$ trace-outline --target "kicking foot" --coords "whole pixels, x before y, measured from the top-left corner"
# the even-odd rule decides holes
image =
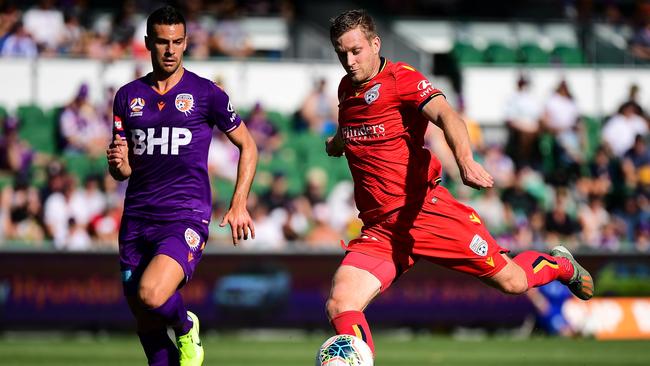
[[[193,323],[193,326],[187,334],[176,337],[176,340],[180,356],[180,366],[201,366],[204,359],[204,352],[201,341],[199,337],[199,318],[193,313],[188,310],[187,314],[191,319]]]
[[[593,297],[594,287],[593,279],[588,271],[579,264],[565,247],[561,246],[556,246],[550,251],[550,255],[556,257],[563,257],[570,261],[574,269],[574,273],[571,279],[566,283],[565,283],[574,295],[583,300],[588,300]]]

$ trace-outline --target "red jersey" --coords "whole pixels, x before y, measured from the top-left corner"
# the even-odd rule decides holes
[[[355,201],[360,212],[359,217],[367,224],[382,215],[404,206],[416,203],[421,203],[432,183],[439,179],[441,172],[441,163],[424,145],[424,137],[429,121],[422,115],[421,110],[428,101],[442,93],[433,87],[426,77],[409,65],[400,62],[394,63],[382,58],[380,69],[377,75],[364,84],[353,84],[347,74],[342,80],[339,86],[339,123],[342,137],[345,144],[345,152],[354,182]]]

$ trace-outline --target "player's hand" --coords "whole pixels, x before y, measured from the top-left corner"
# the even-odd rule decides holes
[[[477,162],[470,158],[463,161],[459,162],[459,169],[463,183],[466,185],[476,189],[489,188],[493,186],[494,182],[493,177]]]
[[[241,239],[247,240],[250,232],[250,236],[253,240],[255,237],[255,230],[252,218],[250,216],[246,208],[241,208],[231,207],[224,216],[219,226],[223,227],[229,224],[231,228],[233,243],[236,247]]]
[[[124,166],[128,166],[128,143],[117,134],[114,137],[114,139],[108,149],[106,150],[107,158],[109,166],[112,166],[120,170]]]
[[[344,151],[344,146],[343,141],[335,136],[333,137],[328,137],[326,141],[325,142],[325,149],[328,156],[336,157],[340,157],[343,155]]]

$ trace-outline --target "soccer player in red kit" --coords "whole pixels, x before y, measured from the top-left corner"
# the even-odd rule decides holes
[[[509,294],[523,294],[530,288],[540,286],[557,279],[569,287],[576,296],[584,300],[592,298],[593,282],[591,275],[579,265],[564,247],[556,247],[548,254],[531,251],[524,252],[511,259],[506,250],[498,245],[484,226],[480,217],[472,208],[460,203],[440,184],[441,164],[424,146],[424,135],[430,121],[442,129],[458,165],[464,184],[478,189],[493,187],[493,178],[473,158],[465,123],[449,105],[441,91],[437,89],[419,72],[409,65],[380,57],[380,41],[372,18],[364,10],[351,10],[343,13],[331,21],[330,35],[333,46],[346,73],[339,86],[339,127],[337,133],[326,140],[326,150],[329,156],[346,156],[353,177],[355,200],[364,224],[360,237],[349,242],[346,255],[335,274],[326,307],[328,316],[337,334],[351,334],[361,338],[374,350],[371,333],[362,310],[379,294],[387,289],[396,278],[422,259],[477,277],[487,284]]]

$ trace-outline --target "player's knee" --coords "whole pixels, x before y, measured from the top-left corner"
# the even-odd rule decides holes
[[[363,306],[355,304],[351,301],[347,301],[343,299],[335,297],[330,297],[326,303],[326,312],[329,319],[333,318],[339,314],[346,311],[362,311]]]
[[[140,300],[144,306],[150,309],[158,308],[164,304],[167,299],[163,291],[153,286],[145,286],[141,285],[139,288],[138,295]]]
[[[336,301],[330,297],[327,301],[325,305],[326,314],[330,320],[341,312],[338,310],[338,306]]]

